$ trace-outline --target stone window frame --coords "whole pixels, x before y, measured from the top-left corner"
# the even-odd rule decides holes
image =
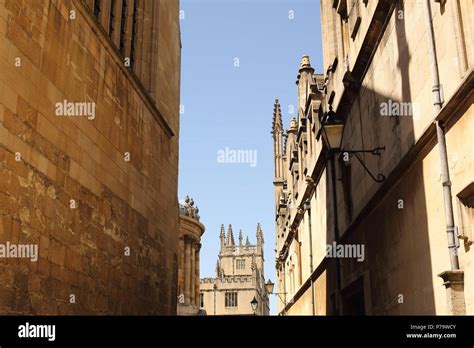
[[[200,308],[204,308],[204,294],[205,293],[201,292],[199,294],[199,302]]]
[[[226,291],[225,294],[225,307],[228,308],[234,308],[238,307],[238,292],[236,291]]]
[[[245,259],[237,259],[236,262],[236,269],[240,270],[244,270],[245,268]]]
[[[459,223],[459,228],[458,230],[459,238],[463,239],[465,244],[470,245],[473,243],[472,231],[473,227],[474,215],[474,182],[472,182],[469,184],[457,194],[457,200]]]

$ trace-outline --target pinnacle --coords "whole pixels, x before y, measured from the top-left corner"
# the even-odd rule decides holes
[[[281,113],[281,110],[278,98],[275,99],[273,115],[272,128],[272,133],[276,133],[274,132],[279,131],[281,132],[283,128]]]

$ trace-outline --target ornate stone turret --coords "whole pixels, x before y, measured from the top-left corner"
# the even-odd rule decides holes
[[[283,128],[281,111],[279,101],[276,97],[274,106],[272,126],[272,132],[274,144],[274,181],[282,181],[283,179]]]
[[[198,304],[199,295],[200,265],[200,259],[199,254],[201,246],[201,237],[204,232],[205,228],[199,221],[199,211],[198,207],[194,205],[194,201],[187,196],[184,204],[179,204],[180,219],[178,265],[178,315],[196,315],[199,309]]]
[[[297,130],[297,122],[295,118],[293,117],[290,122],[290,124],[289,128],[287,132],[296,132]]]
[[[311,86],[313,79],[314,70],[311,65],[309,55],[304,55],[301,59],[299,72],[296,83],[298,88],[298,110],[304,110],[306,101],[311,90]]]

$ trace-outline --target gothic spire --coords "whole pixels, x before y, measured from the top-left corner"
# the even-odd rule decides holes
[[[225,243],[229,246],[231,246],[235,245],[234,239],[233,235],[232,226],[233,225],[229,224],[227,238],[227,243]]]
[[[283,127],[281,114],[281,110],[278,98],[275,99],[273,115],[272,128],[272,132],[271,132],[275,137],[275,134],[279,132],[282,133]]]
[[[257,238],[257,243],[263,242],[263,231],[262,231],[260,223],[258,223],[257,226],[257,234],[256,232]]]
[[[225,246],[225,229],[223,224],[221,224],[219,239],[220,239],[220,246],[222,252]]]
[[[220,235],[220,237],[225,237],[225,231],[224,224],[221,224]]]
[[[242,234],[242,230],[240,230],[239,233],[239,245],[242,246],[242,241],[243,237]]]

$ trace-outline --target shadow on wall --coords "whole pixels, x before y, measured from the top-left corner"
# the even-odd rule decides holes
[[[328,244],[332,243],[337,235],[342,237],[339,243],[362,245],[365,255],[363,262],[358,262],[356,258],[337,258],[329,259],[326,303],[329,314],[360,315],[368,314],[411,315],[436,314],[432,276],[431,257],[422,163],[420,159],[404,173],[399,182],[390,182],[390,177],[382,184],[374,182],[354,157],[348,163],[337,157],[335,165],[336,204],[334,205],[334,191],[330,166],[327,172],[327,208]],[[367,75],[346,121],[342,146],[348,150],[372,148],[386,146],[385,152],[379,157],[368,154],[360,157],[374,174],[382,173],[387,177],[415,142],[413,116],[382,116],[382,103],[404,105],[412,99],[408,67],[410,57],[407,46],[404,21],[396,20],[395,24],[398,52],[398,73],[400,77],[401,100],[396,100],[366,86],[381,84],[377,81],[369,81],[375,77]],[[381,198],[370,199],[381,187],[386,187],[388,192]],[[335,226],[332,217],[333,210],[337,210],[337,222]],[[400,8],[400,1],[395,15]]]

